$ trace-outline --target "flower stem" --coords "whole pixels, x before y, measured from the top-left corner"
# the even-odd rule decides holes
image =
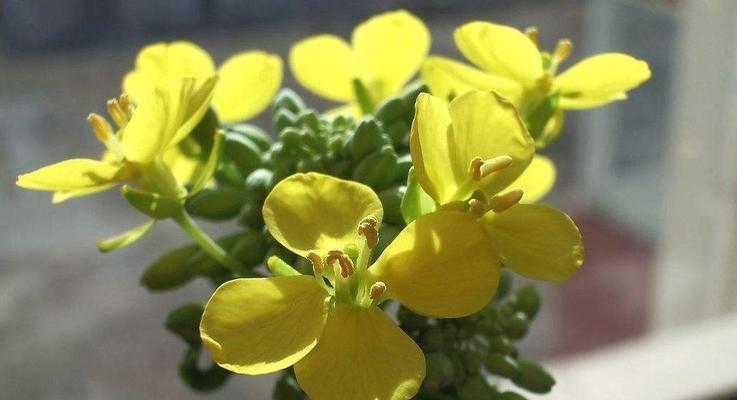
[[[183,208],[181,212],[172,217],[173,219],[200,247],[205,252],[218,262],[230,270],[234,275],[238,276],[241,272],[241,267],[237,261],[229,256],[225,250],[221,247],[200,228]]]

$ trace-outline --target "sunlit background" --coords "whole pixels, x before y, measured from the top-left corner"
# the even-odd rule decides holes
[[[608,0],[574,1],[445,0],[413,1],[264,0],[5,0],[0,8],[0,399],[269,399],[272,378],[233,377],[223,390],[205,397],[188,392],[175,373],[186,344],[165,331],[161,323],[170,309],[179,304],[206,300],[211,288],[203,281],[166,294],[151,294],[137,283],[142,270],[163,250],[187,242],[186,236],[170,223],[160,223],[146,239],[120,252],[102,256],[93,243],[145,221],[113,191],[51,207],[48,194],[20,190],[14,186],[15,175],[58,160],[101,152],[84,118],[90,111],[104,112],[104,101],[119,93],[122,75],[132,67],[136,51],[149,42],[182,38],[199,43],[219,61],[239,50],[264,49],[286,57],[291,43],[314,33],[333,33],[348,37],[353,26],[375,13],[404,7],[423,18],[433,33],[432,53],[461,58],[452,41],[452,29],[472,19],[488,20],[520,27],[538,26],[542,47],[552,49],[559,38],[570,38],[576,47],[571,63],[596,52],[621,51],[649,62],[653,79],[630,93],[630,100],[592,111],[568,113],[565,131],[550,153],[559,169],[557,188],[546,200],[569,212],[581,227],[586,249],[585,268],[563,285],[535,284],[544,292],[544,308],[522,350],[527,358],[544,360],[559,380],[549,399],[726,399],[737,390],[737,336],[737,271],[737,0],[646,1]],[[284,85],[296,89],[313,106],[323,110],[331,105],[306,94],[287,71]],[[273,131],[268,116],[261,115],[255,123]]]

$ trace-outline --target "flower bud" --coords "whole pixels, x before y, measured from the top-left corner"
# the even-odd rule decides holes
[[[452,362],[445,354],[438,352],[432,352],[425,355],[426,363],[426,375],[422,386],[431,392],[436,392],[453,382],[454,368]]]
[[[171,311],[167,317],[164,325],[166,329],[180,337],[191,346],[199,346],[201,342],[199,330],[199,325],[204,308],[202,304],[195,303],[181,306]]]
[[[520,372],[512,381],[518,386],[534,393],[542,394],[550,392],[555,383],[555,379],[539,364],[529,361],[520,360],[518,363]]]
[[[473,400],[488,399],[492,397],[493,393],[492,389],[483,377],[477,375],[469,378],[460,387],[458,391],[459,400]]]
[[[490,353],[486,359],[485,365],[487,370],[492,373],[500,376],[512,379],[516,377],[520,372],[520,368],[516,360],[510,356],[498,353]]]
[[[195,216],[211,220],[225,220],[233,218],[239,213],[246,200],[245,195],[241,189],[225,186],[214,188],[204,188],[186,201],[186,208],[189,213]]]
[[[273,106],[276,112],[277,111],[284,109],[296,114],[306,106],[303,101],[297,93],[292,90],[288,88],[284,88],[278,92],[273,101]]]

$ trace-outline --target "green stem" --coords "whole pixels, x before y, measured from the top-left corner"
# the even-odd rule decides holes
[[[184,209],[179,213],[171,218],[191,237],[193,238],[200,248],[217,261],[229,269],[236,276],[240,275],[241,267],[238,262],[229,256],[225,250],[221,247],[202,230]]]

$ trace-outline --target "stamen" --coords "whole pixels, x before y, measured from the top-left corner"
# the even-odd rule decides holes
[[[130,100],[130,96],[126,94],[122,94],[119,98],[118,102],[121,108],[127,116],[129,120],[132,115],[133,111],[133,106]]]
[[[369,215],[362,220],[359,224],[357,231],[359,235],[363,235],[366,239],[367,247],[372,248],[378,244],[379,236],[377,228],[378,224],[378,220],[374,215]]]
[[[468,170],[468,174],[472,180],[478,181],[483,178],[493,173],[508,167],[512,163],[513,159],[507,155],[501,155],[485,161],[480,157],[474,157],[471,161]]]
[[[550,72],[549,71],[545,71],[540,79],[539,84],[542,89],[547,91],[548,90],[552,87],[553,83],[553,79]]]
[[[108,113],[118,127],[121,128],[127,124],[128,120],[128,116],[123,110],[120,104],[117,99],[109,99],[106,104]]]
[[[319,274],[323,273],[323,262],[322,258],[316,251],[312,250],[310,251],[309,251],[307,255],[307,259],[311,262],[313,269],[314,273]]]
[[[553,59],[555,63],[560,63],[567,59],[572,53],[573,49],[573,45],[571,41],[567,39],[561,39],[557,44],[553,54]]]
[[[344,279],[352,275],[354,271],[354,267],[353,263],[349,257],[344,253],[340,250],[335,249],[333,250],[329,250],[328,255],[326,258],[326,263],[329,265],[333,265],[334,262],[337,261],[340,267],[341,271],[341,275]]]
[[[385,283],[384,282],[378,281],[371,286],[370,291],[370,299],[375,300],[383,296],[387,289],[387,287]]]
[[[114,132],[112,128],[105,118],[95,113],[90,113],[87,120],[90,124],[96,136],[101,142],[106,143],[111,139],[114,138]]]
[[[537,47],[539,44],[538,36],[539,38],[539,36],[537,27],[527,27],[524,33]]]
[[[524,193],[523,190],[518,188],[519,189],[513,189],[505,193],[496,195],[492,197],[489,201],[489,208],[495,212],[499,213],[504,211],[508,209],[518,203],[522,198]]]

